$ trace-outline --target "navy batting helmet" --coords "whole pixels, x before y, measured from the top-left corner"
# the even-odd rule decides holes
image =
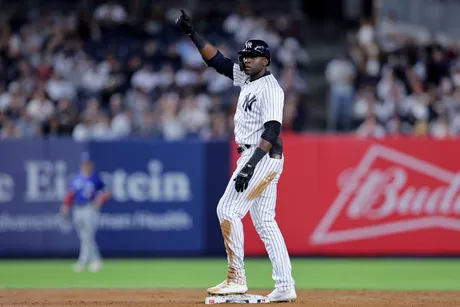
[[[243,62],[243,57],[244,55],[248,55],[259,56],[268,58],[268,62],[267,66],[270,64],[271,56],[270,48],[269,48],[267,43],[265,41],[256,39],[251,39],[246,41],[244,46],[243,49],[238,52],[239,56],[240,63],[242,66]]]

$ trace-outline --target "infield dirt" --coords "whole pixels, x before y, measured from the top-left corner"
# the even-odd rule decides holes
[[[204,305],[206,295],[205,291],[180,289],[162,290],[151,289],[139,290],[114,289],[106,290],[14,290],[0,290],[0,307],[7,307],[13,306],[56,307],[74,306],[97,307],[105,306],[109,307],[145,307],[152,306],[161,307],[166,306],[170,307],[175,306],[182,307]],[[375,291],[316,290],[298,290],[298,298],[296,302],[281,304],[282,306],[325,307],[366,307],[431,306],[440,306],[444,307],[455,306],[460,306],[460,292],[437,292]],[[270,291],[262,290],[251,290],[250,294],[266,295]],[[218,304],[218,306],[231,304]]]

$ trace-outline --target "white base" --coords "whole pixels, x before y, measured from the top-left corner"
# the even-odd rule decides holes
[[[241,295],[235,294],[233,295],[210,296],[205,299],[205,304],[209,304],[232,303],[247,303],[251,304],[264,303],[270,303],[270,301],[268,297],[260,295],[244,294]]]

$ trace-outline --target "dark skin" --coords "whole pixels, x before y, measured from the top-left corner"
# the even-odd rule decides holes
[[[207,62],[216,56],[218,52],[217,48],[208,42],[196,32],[192,19],[182,10],[181,11],[182,15],[176,19],[176,23],[184,34],[189,35],[195,44],[203,59]],[[235,188],[237,192],[242,192],[248,188],[248,184],[254,173],[254,169],[259,160],[270,151],[272,147],[271,143],[261,138],[257,147],[252,156],[246,164],[240,171],[235,179]],[[239,53],[242,64],[245,74],[249,76],[250,81],[253,81],[263,76],[267,71],[267,67],[269,64],[269,59],[255,55],[250,52],[246,54]]]
[[[268,59],[264,57],[260,57],[250,55],[246,56],[243,56],[243,61],[245,68],[245,73],[250,76],[250,80],[252,81],[257,79],[264,75],[267,71]],[[210,60],[216,55],[218,51],[216,47],[209,43],[204,46],[206,47],[199,50],[202,57],[206,60]],[[265,140],[261,139],[258,145],[266,154],[272,149],[272,144]]]
[[[255,56],[251,55],[246,55],[248,56],[243,56],[243,61],[245,69],[244,70],[245,73],[250,76],[250,80],[253,81],[261,77],[265,74],[267,70],[268,60],[266,57]]]
[[[243,61],[245,65],[245,73],[250,76],[250,80],[253,81],[259,78],[265,74],[267,70],[268,60],[266,57],[255,56],[247,54],[249,55],[243,56]],[[216,47],[209,43],[204,46],[206,47],[199,50],[202,57],[207,61],[211,59],[216,55],[218,51]]]

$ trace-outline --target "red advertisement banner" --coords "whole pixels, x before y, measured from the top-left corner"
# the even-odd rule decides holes
[[[358,139],[352,136],[284,136],[285,166],[279,183],[276,218],[291,255],[360,255],[364,256],[381,255],[447,255],[460,254],[460,142],[455,140],[441,140],[413,138],[400,138],[377,140]],[[248,213],[244,220],[245,234],[245,251],[248,256],[266,255],[264,246],[253,227]],[[238,157],[234,150],[234,163]]]

